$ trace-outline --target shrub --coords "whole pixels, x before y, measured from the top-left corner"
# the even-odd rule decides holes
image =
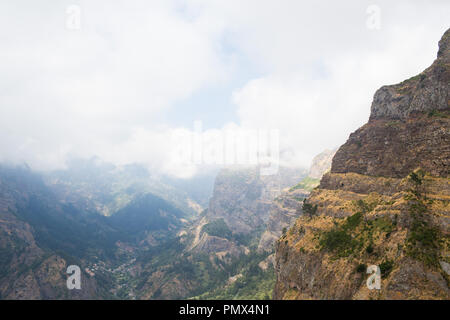
[[[372,254],[374,250],[373,246],[371,245],[373,244],[369,244],[366,249],[366,251],[368,254]]]
[[[344,230],[337,228],[335,228],[324,234],[320,241],[320,245],[324,248],[331,251],[335,251],[337,253],[341,256],[347,255],[348,251],[352,248],[354,244],[351,235]]]
[[[356,228],[360,223],[362,220],[362,214],[363,213],[359,212],[355,214],[346,218],[346,221],[344,225],[343,226],[344,229],[352,230]]]
[[[387,260],[385,261],[379,265],[379,266],[381,273],[382,278],[386,278],[390,273],[392,270],[394,265],[393,261],[389,260]]]
[[[413,172],[411,173],[410,173],[409,177],[412,182],[417,186],[417,185],[421,185],[423,180],[423,175],[422,177],[419,173]]]
[[[365,273],[367,269],[367,266],[364,264],[359,264],[356,269],[356,272],[361,273]]]
[[[229,239],[232,237],[232,233],[228,226],[224,220],[225,219],[217,219],[203,226],[202,231],[207,233],[212,236],[215,236]]]
[[[313,205],[309,203],[308,204],[306,199],[304,199],[302,208],[303,212],[307,214],[310,218],[311,217],[316,214],[318,206],[317,205]]]
[[[438,228],[431,226],[424,220],[418,219],[415,215],[412,226],[407,239],[407,254],[410,256],[423,262],[429,266],[437,266],[438,262],[440,246],[439,240],[440,236],[440,233]]]

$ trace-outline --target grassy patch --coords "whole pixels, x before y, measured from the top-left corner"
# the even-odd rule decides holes
[[[395,226],[389,217],[382,217],[371,220],[364,219],[365,213],[372,211],[377,205],[376,201],[369,202],[363,200],[359,200],[354,202],[357,213],[347,217],[344,221],[339,224],[338,223],[330,230],[321,234],[319,241],[320,248],[334,253],[338,257],[346,257],[353,254],[361,255],[365,252],[368,254],[376,254],[373,246],[374,240],[374,236],[378,237],[385,234],[387,238],[395,229]]]
[[[424,175],[423,171],[419,170],[410,174],[409,178],[413,185],[413,187],[405,197],[405,199],[409,201],[409,209],[412,219],[412,221],[406,243],[406,253],[411,257],[422,262],[429,267],[434,267],[438,268],[441,245],[440,241],[441,235],[439,228],[433,226],[427,214],[428,210],[423,183]]]
[[[294,186],[289,189],[289,191],[293,191],[297,189],[303,189],[309,191],[311,191],[320,184],[320,179],[310,178],[312,177],[305,177],[301,182]]]
[[[339,257],[345,257],[350,255],[356,249],[361,246],[362,243],[357,239],[352,236],[352,231],[361,223],[362,219],[362,213],[359,212],[351,216],[347,217],[345,221],[342,225],[338,225],[334,227],[329,231],[322,234],[320,238],[319,243],[321,248],[335,253]]]
[[[411,229],[408,235],[406,247],[406,253],[410,256],[430,266],[438,267],[438,263],[440,247],[440,233],[439,229],[431,225],[422,218],[414,215]]]
[[[428,114],[427,114],[429,118],[433,117],[444,118],[448,118],[449,116],[448,114],[437,110],[431,110],[433,111],[429,111]]]
[[[228,226],[224,220],[225,219],[218,219],[206,224],[202,227],[202,231],[207,233],[211,236],[215,236],[228,239],[231,239],[232,235],[232,233]]]

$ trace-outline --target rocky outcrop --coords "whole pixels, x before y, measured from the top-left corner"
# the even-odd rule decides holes
[[[348,140],[337,152],[333,159],[331,171],[322,178],[319,188],[313,190],[307,201],[314,214],[300,216],[289,231],[277,241],[276,266],[277,280],[274,292],[274,299],[450,299],[449,278],[446,267],[450,261],[450,210],[448,206],[450,199],[449,163],[450,155],[450,131],[449,84],[450,76],[449,45],[450,29],[441,38],[438,56],[433,65],[417,76],[396,85],[383,87],[375,94],[368,123],[350,135]],[[366,285],[367,277],[366,270],[368,265],[378,265],[381,271],[381,290],[371,289]]]
[[[258,246],[258,250],[263,251],[272,251],[274,243],[282,234],[284,230],[292,226],[295,221],[302,213],[302,201],[307,198],[313,188],[317,186],[321,177],[331,168],[331,162],[336,150],[326,150],[313,158],[309,171],[308,176],[304,178],[294,186],[284,190],[273,202],[270,212],[269,218],[266,229],[262,235]]]
[[[336,152],[336,149],[332,150],[326,150],[322,152],[313,158],[312,164],[309,171],[308,176],[315,179],[321,179],[325,172],[327,172],[331,167],[332,160]]]
[[[193,234],[193,240],[189,250],[198,253],[212,254],[222,258],[226,256],[238,256],[249,251],[246,245],[252,238],[260,242],[259,247],[265,250],[273,250],[272,244],[278,236],[272,234],[267,230],[261,235],[265,227],[283,230],[292,221],[295,213],[288,213],[281,219],[269,219],[270,212],[277,203],[272,201],[284,192],[286,188],[293,185],[305,176],[306,170],[299,168],[292,168],[280,167],[276,175],[262,176],[258,167],[243,167],[237,166],[223,169],[219,173],[215,182],[213,196],[210,201],[210,205],[205,214],[193,228],[190,233]],[[229,229],[229,236],[210,234],[202,228],[206,225],[221,220],[225,223],[225,228]],[[244,245],[239,239],[247,238]],[[296,193],[302,193],[299,189]]]
[[[416,113],[422,114],[432,111],[445,110],[449,108],[450,90],[450,72],[449,68],[450,54],[449,49],[450,35],[448,30],[439,42],[439,49],[437,58],[432,65],[420,74],[398,84],[389,86],[384,86],[375,93],[371,109],[370,121],[382,119],[399,120],[406,120]]]
[[[277,174],[269,176],[260,176],[258,167],[243,168],[239,166],[222,170],[218,175],[215,182],[214,190],[207,213],[208,220],[220,219],[224,219],[230,229],[234,233],[250,233],[261,227],[267,222],[273,199],[282,193],[283,189],[294,184],[304,176],[304,170],[299,169],[281,168]]]
[[[450,99],[450,59],[448,49],[450,38],[448,30],[440,40],[438,57],[431,66],[418,75],[399,84],[381,87],[376,93],[371,108],[371,115],[368,123],[350,135],[349,139],[338,151],[333,159],[332,173],[354,172],[367,175],[376,176],[403,177],[420,165],[426,172],[436,176],[448,176],[450,171],[450,141],[448,112]]]
[[[218,175],[215,182],[213,195],[210,202],[207,214],[208,220],[220,219],[224,220],[232,232],[237,233],[249,233],[265,223],[268,217],[268,212],[271,204],[269,200],[264,199],[263,194],[264,185],[260,178],[258,168],[249,168],[247,169],[224,169]]]
[[[302,214],[302,201],[309,195],[308,191],[301,189],[296,189],[291,191],[287,191],[278,197],[273,201],[273,205],[271,209],[269,218],[266,229],[261,236],[258,247],[259,251],[271,251],[275,248],[273,246],[276,241],[282,234],[284,229],[285,231],[292,226],[294,221]]]

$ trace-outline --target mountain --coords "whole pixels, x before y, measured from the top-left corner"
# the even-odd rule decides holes
[[[450,110],[449,106],[450,58],[450,30],[447,30],[440,41],[437,58],[432,65],[420,74],[398,84],[382,87],[375,94],[368,123],[352,133],[347,141],[335,154],[330,172],[324,175],[318,188],[312,191],[303,208],[304,213],[278,241],[276,251],[276,282],[273,297],[277,299],[449,299],[450,253],[449,249],[450,193],[449,167],[450,163]],[[366,284],[367,277],[366,270],[369,265],[377,265],[381,273],[381,290],[370,290]]]
[[[142,298],[155,298],[164,299],[171,298],[222,299],[242,298],[251,299],[257,298],[268,299],[272,291],[274,279],[273,268],[267,266],[266,260],[271,252],[259,252],[257,248],[261,235],[266,225],[272,201],[286,187],[294,184],[305,176],[306,170],[298,168],[292,169],[282,167],[276,175],[268,176],[260,176],[258,167],[237,167],[223,168],[216,177],[213,194],[208,207],[184,230],[179,235],[164,251],[168,256],[162,257],[152,250],[138,259],[139,269],[142,270],[141,282],[138,286]]]
[[[233,168],[223,169],[217,176],[212,197],[207,211],[197,227],[197,236],[192,246],[198,250],[213,252],[228,252],[232,254],[239,254],[249,249],[244,246],[253,240],[258,241],[267,224],[274,199],[282,193],[283,189],[302,179],[305,175],[305,169],[280,167],[278,174],[267,176],[260,176],[258,167],[244,168]],[[224,232],[220,234],[210,227],[215,224],[222,224],[224,229],[228,229],[228,233]],[[230,235],[237,237],[241,241],[234,241],[230,239]],[[227,241],[229,250],[223,247]],[[222,248],[216,246],[221,242]]]
[[[325,150],[319,154],[314,157],[312,161],[312,164],[309,171],[308,176],[313,179],[317,179],[320,180],[325,173],[331,168],[331,163],[334,156],[337,150],[335,149],[333,150]]]
[[[131,235],[130,241],[134,241],[146,240],[149,245],[154,245],[157,240],[173,236],[178,232],[187,221],[187,214],[172,205],[166,201],[152,194],[146,194],[139,197],[115,213],[108,219],[109,224],[124,234]]]
[[[59,204],[52,193],[45,185],[40,176],[34,174],[24,168],[10,168],[0,167],[0,254],[1,258],[0,273],[0,298],[5,299],[87,299],[97,297],[107,297],[104,278],[91,278],[82,268],[82,284],[83,290],[66,290],[66,270],[68,265],[73,264],[84,266],[83,259],[88,255],[101,255],[106,258],[111,252],[107,250],[95,250],[100,247],[108,248],[113,244],[108,236],[107,228],[102,227],[94,220],[89,220],[81,213],[70,207],[65,207]]]
[[[267,218],[270,200],[280,192],[279,183],[287,179],[283,186],[293,184],[304,171],[282,170],[282,174],[270,178],[260,178],[256,168],[248,170],[223,170],[216,180],[210,207],[201,215],[197,215],[183,206],[183,210],[179,208],[183,194],[189,194],[180,187],[176,197],[169,195],[170,202],[147,191],[164,184],[153,184],[156,178],[148,176],[148,172],[138,167],[119,168],[96,161],[85,161],[70,165],[70,169],[39,175],[26,168],[0,167],[0,218],[0,255],[2,259],[0,278],[0,297],[4,299],[161,299],[217,296],[226,287],[226,297],[236,296],[235,289],[243,296],[269,298],[273,284],[273,269],[266,272],[257,265],[266,258],[268,254],[256,252],[256,245]],[[69,264],[79,265],[82,271],[82,291],[69,291],[66,287],[66,269]],[[180,182],[188,189],[189,181]],[[250,279],[253,285],[242,285]],[[200,237],[196,239],[197,229]]]
[[[54,191],[54,186],[46,184],[42,175],[34,173],[26,168],[0,167],[0,298],[5,299],[91,299],[134,298],[131,284],[126,282],[134,275],[136,258],[142,256],[151,248],[160,255],[164,247],[175,239],[178,232],[188,224],[190,213],[181,210],[160,197],[148,193],[136,196],[110,217],[104,216],[99,212],[91,211],[90,200],[78,202],[67,201],[66,197]],[[82,290],[68,290],[66,286],[67,267],[72,264],[78,265],[82,271]],[[80,179],[89,179],[81,176]]]
[[[84,211],[96,212],[106,216],[112,215],[135,199],[145,194],[151,193],[173,204],[179,209],[193,215],[198,214],[207,205],[211,195],[216,172],[212,170],[189,179],[181,179],[153,173],[143,166],[136,164],[118,166],[102,161],[96,157],[91,159],[72,159],[65,169],[48,172],[43,175],[46,184],[56,193],[58,197]]]
[[[283,234],[285,230],[289,228],[302,213],[303,209],[303,202],[308,196],[313,189],[319,185],[320,178],[331,168],[331,161],[336,151],[325,150],[313,158],[307,177],[302,178],[300,182],[289,188],[284,190],[276,197],[272,203],[266,228],[260,239],[258,247],[259,250],[270,251],[274,250],[273,246],[278,238]]]
[[[189,197],[180,185],[189,186],[189,181],[179,182],[178,198],[170,196],[164,199],[147,191],[153,188],[162,188],[162,184],[150,185],[155,181],[146,170],[137,166],[121,168],[93,160],[74,163],[65,171],[37,174],[26,168],[0,167],[1,194],[0,253],[3,259],[0,277],[0,294],[3,299],[178,299],[182,298],[221,299],[243,298],[248,299],[267,299],[271,296],[275,278],[273,266],[273,239],[261,250],[262,237],[271,227],[270,220],[274,199],[293,189],[293,193],[307,195],[317,180],[306,176],[307,170],[300,168],[281,168],[277,174],[270,176],[260,176],[258,167],[234,167],[221,170],[215,179],[214,190],[208,207],[200,214],[193,213],[184,206],[179,209],[183,194]],[[83,287],[89,290],[69,291],[66,287],[66,269],[72,263],[82,268]]]

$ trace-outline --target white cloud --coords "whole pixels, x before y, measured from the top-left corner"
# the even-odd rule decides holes
[[[214,84],[237,88],[229,93],[238,117],[240,128],[272,128],[280,130],[280,144],[286,160],[306,166],[313,156],[324,149],[341,145],[351,132],[368,120],[373,92],[382,85],[398,82],[416,74],[431,63],[437,51],[437,41],[448,26],[446,22],[450,11],[449,1],[377,1],[381,11],[380,31],[367,30],[366,25],[368,1],[318,1],[313,3],[294,0],[273,1],[140,0],[134,1],[73,1],[81,7],[81,30],[66,29],[66,9],[72,2],[41,1],[34,3],[19,1],[0,3],[0,161],[25,162],[36,168],[47,169],[63,166],[68,156],[87,157],[96,156],[118,164],[142,162],[157,170],[180,176],[191,176],[199,168],[182,166],[170,159],[171,150],[170,139],[177,129],[169,121],[173,105],[189,99],[191,95]],[[258,76],[231,84],[232,74],[248,65],[237,64],[248,63]],[[246,59],[234,59],[238,55]]]
[[[51,168],[58,164],[62,166],[65,155],[69,153],[84,156],[91,156],[99,152],[99,147],[117,151],[117,160],[121,159],[121,154],[116,146],[126,142],[130,144],[137,142],[136,132],[141,132],[145,128],[153,128],[158,112],[187,97],[195,91],[212,82],[222,81],[226,74],[225,65],[221,62],[214,46],[214,40],[194,23],[183,18],[168,1],[135,1],[133,6],[125,1],[111,3],[86,1],[81,3],[81,30],[70,30],[65,27],[66,5],[52,5],[50,1],[42,3],[42,7],[19,1],[14,4],[4,3],[0,4],[0,27],[3,36],[0,45],[0,83],[4,89],[0,95],[0,124],[2,159],[17,162],[26,161],[38,168]],[[142,145],[149,154],[152,150],[145,138]],[[156,138],[151,143],[158,143]]]

